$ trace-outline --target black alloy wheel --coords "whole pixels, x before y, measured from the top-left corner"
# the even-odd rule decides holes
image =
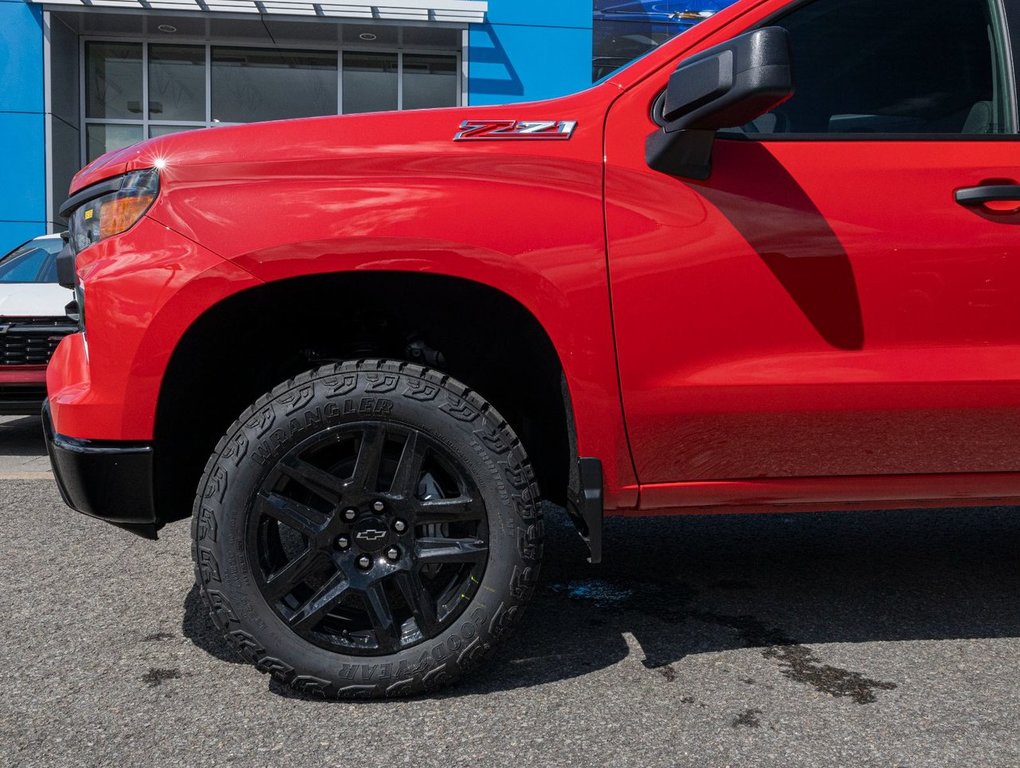
[[[325,366],[299,375],[262,396],[235,421],[215,448],[198,487],[192,526],[196,581],[214,622],[231,645],[260,670],[302,692],[339,698],[404,696],[450,684],[483,663],[517,623],[533,593],[542,554],[543,532],[539,495],[524,447],[500,414],[478,394],[441,372],[397,361],[363,360]]]
[[[321,647],[341,653],[370,656],[388,654],[437,636],[463,612],[482,581],[488,552],[486,509],[475,486],[454,457],[420,430],[402,424],[357,422],[322,431],[297,446],[278,463],[261,487],[249,517],[247,550],[260,591],[282,620],[299,635]]]

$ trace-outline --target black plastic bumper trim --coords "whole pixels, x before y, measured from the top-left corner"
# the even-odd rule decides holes
[[[81,440],[56,434],[53,429],[48,402],[42,408],[44,432],[51,464],[63,501],[74,510],[105,521],[147,538],[155,538],[159,525],[155,513],[153,495],[153,447],[147,443]]]

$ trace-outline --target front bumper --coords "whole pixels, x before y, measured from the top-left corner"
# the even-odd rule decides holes
[[[155,539],[158,528],[153,499],[153,452],[150,443],[135,442],[82,440],[63,436],[54,432],[48,401],[42,408],[43,424],[49,457],[62,498],[67,505],[79,512],[105,521],[145,537]]]

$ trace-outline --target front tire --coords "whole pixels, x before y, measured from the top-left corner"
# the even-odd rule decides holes
[[[533,592],[541,557],[543,531],[537,486],[523,446],[495,409],[476,393],[442,373],[406,363],[370,360],[321,367],[281,384],[247,409],[218,443],[202,477],[194,507],[193,532],[196,579],[214,621],[231,645],[262,671],[298,690],[342,698],[410,695],[451,683],[479,665],[518,621]]]

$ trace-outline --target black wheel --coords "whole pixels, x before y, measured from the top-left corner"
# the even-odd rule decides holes
[[[484,399],[448,376],[410,364],[372,360],[323,367],[286,382],[256,401],[230,428],[208,462],[196,497],[193,526],[196,579],[213,619],[230,643],[261,670],[300,690],[338,697],[406,695],[448,684],[479,664],[518,620],[533,591],[541,557],[542,527],[538,493],[526,454],[510,427]]]

